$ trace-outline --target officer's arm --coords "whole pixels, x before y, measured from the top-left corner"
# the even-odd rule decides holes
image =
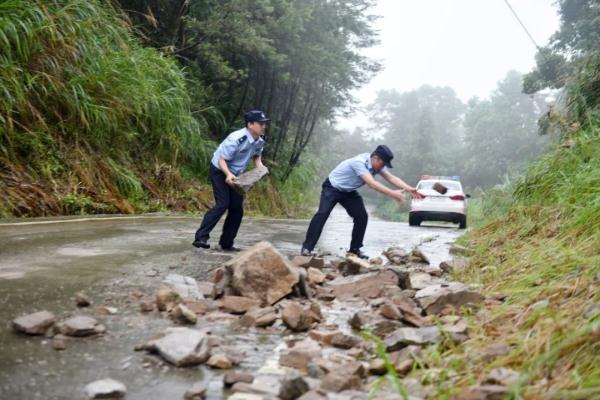
[[[229,170],[226,160],[222,157],[220,157],[218,162],[219,164],[220,170],[225,174],[226,178],[226,183],[231,184],[237,179],[233,173]]]
[[[386,170],[384,170],[379,173],[383,178],[393,185],[397,187],[405,190],[409,192],[414,197],[420,198],[421,195],[418,193],[416,188],[409,185],[401,179],[395,176]]]
[[[402,191],[398,190],[392,190],[380,183],[375,180],[371,174],[368,173],[360,176],[369,187],[399,201],[404,201],[404,195]]]
[[[264,167],[264,165],[262,162],[262,158],[260,154],[253,156],[253,160],[255,167],[260,168]]]

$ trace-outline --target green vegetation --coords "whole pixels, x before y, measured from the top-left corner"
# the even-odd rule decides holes
[[[519,371],[521,380],[512,389],[509,398],[546,399],[590,399],[600,397],[600,321],[598,280],[600,276],[600,111],[599,102],[600,58],[593,52],[580,63],[576,74],[567,82],[566,91],[568,107],[564,115],[553,115],[554,122],[562,129],[562,141],[550,151],[531,165],[524,176],[513,185],[505,185],[485,194],[478,205],[486,216],[477,228],[462,239],[472,250],[469,268],[455,272],[455,279],[483,286],[481,291],[490,297],[498,295],[506,300],[489,302],[471,319],[469,341],[454,349],[442,349],[442,357],[447,369],[450,362],[456,379],[440,379],[435,382],[441,398],[446,398],[481,380],[491,368],[504,367]],[[495,343],[504,343],[512,347],[511,352],[490,362],[473,355],[482,354],[485,348]]]
[[[274,175],[248,200],[250,212],[274,215],[303,213],[304,193],[315,168],[310,159],[301,161],[304,152],[314,138],[326,134],[335,108],[343,108],[350,98],[349,91],[364,82],[379,66],[357,54],[359,49],[374,44],[371,18],[365,11],[372,5],[370,1],[332,2],[278,0],[255,2],[217,1],[194,3],[165,0],[111,2],[72,0],[31,1],[5,0],[0,2],[0,191],[0,217],[87,213],[140,212],[164,210],[200,210],[210,205],[213,196],[205,183],[210,156],[223,136],[243,125],[240,119],[244,109],[261,108],[273,117],[266,157]]]

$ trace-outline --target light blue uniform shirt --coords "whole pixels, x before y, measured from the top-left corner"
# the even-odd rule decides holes
[[[222,158],[225,160],[230,171],[236,176],[244,172],[250,159],[255,156],[263,154],[264,141],[262,136],[255,140],[246,128],[242,128],[229,134],[223,142],[218,147],[214,153],[211,163],[219,170],[219,159]]]
[[[344,192],[349,192],[358,189],[366,183],[360,176],[367,174],[374,176],[378,173],[372,168],[371,161],[371,157],[370,153],[364,153],[343,161],[335,167],[328,177],[332,186],[337,189]],[[379,173],[386,170],[385,166]]]

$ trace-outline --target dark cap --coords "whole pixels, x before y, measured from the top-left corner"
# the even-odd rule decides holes
[[[266,122],[270,121],[270,119],[266,117],[265,113],[263,111],[257,110],[251,110],[253,111],[249,111],[244,114],[244,118],[246,123],[253,122]]]
[[[391,164],[391,160],[395,157],[394,156],[392,152],[387,145],[378,145],[371,155],[371,156],[376,155],[383,161],[384,161],[386,167],[391,168],[393,168]]]

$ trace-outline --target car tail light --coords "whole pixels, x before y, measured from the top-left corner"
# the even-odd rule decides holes
[[[459,201],[464,201],[465,199],[466,198],[462,195],[454,195],[449,197],[451,198],[449,199]]]

